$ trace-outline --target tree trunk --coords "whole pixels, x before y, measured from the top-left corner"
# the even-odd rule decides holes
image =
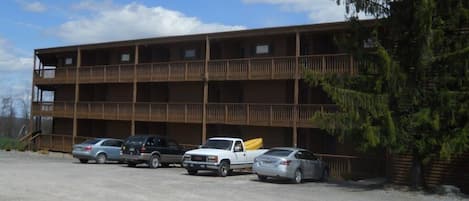
[[[424,175],[422,158],[416,149],[415,151],[414,149],[412,156],[412,164],[410,173],[411,173],[410,177],[411,187],[415,190],[419,190],[425,187]]]

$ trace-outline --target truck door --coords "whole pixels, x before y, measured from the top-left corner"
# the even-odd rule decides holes
[[[236,161],[232,163],[237,164],[247,164],[247,155],[242,142],[240,141],[236,141],[234,146],[233,150],[235,157]]]

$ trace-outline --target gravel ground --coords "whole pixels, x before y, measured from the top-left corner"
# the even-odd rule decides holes
[[[185,170],[177,167],[153,169],[149,169],[144,166],[129,168],[121,164],[107,164],[103,165],[91,164],[82,164],[68,155],[60,154],[52,154],[46,156],[28,152],[8,152],[0,151],[0,201],[81,201],[106,200],[121,201],[137,200],[141,201],[154,200],[204,200],[208,201],[217,200],[244,201],[248,200],[265,201],[285,200],[296,201],[321,201],[325,200],[340,201],[379,201],[397,200],[401,201],[410,200],[469,200],[469,199],[455,196],[443,196],[418,192],[399,191],[392,188],[374,188],[367,186],[355,185],[336,182],[322,183],[312,181],[297,185],[282,181],[259,182],[254,174],[240,173],[224,178],[217,177],[209,172],[204,172],[200,175],[194,176],[187,175]]]

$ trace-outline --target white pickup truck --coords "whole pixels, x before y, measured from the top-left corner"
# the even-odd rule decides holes
[[[253,150],[245,150],[245,146],[243,140],[238,138],[227,138],[217,137],[208,139],[208,141],[198,149],[188,151],[184,154],[182,163],[183,167],[187,169],[189,175],[193,175],[197,174],[198,170],[209,170],[216,171],[218,175],[224,177],[230,174],[234,169],[251,168],[255,157],[259,156],[268,151],[263,149]]]

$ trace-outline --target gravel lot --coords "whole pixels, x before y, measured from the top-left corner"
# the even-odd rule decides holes
[[[89,164],[82,164],[66,155],[58,154],[47,156],[26,152],[10,152],[0,151],[0,201],[61,201],[104,200],[121,201],[137,200],[141,201],[152,200],[178,200],[218,200],[243,201],[250,200],[263,201],[286,200],[297,201],[348,200],[364,201],[409,200],[464,200],[465,198],[450,196],[442,196],[417,192],[408,192],[396,190],[389,188],[377,188],[333,182],[326,183],[312,182],[296,185],[281,181],[275,181],[267,183],[258,182],[256,176],[251,174],[238,174],[224,178],[217,177],[209,172],[196,176],[189,176],[184,169],[178,167],[151,169],[145,167],[129,168],[121,164],[107,164],[103,165]]]

